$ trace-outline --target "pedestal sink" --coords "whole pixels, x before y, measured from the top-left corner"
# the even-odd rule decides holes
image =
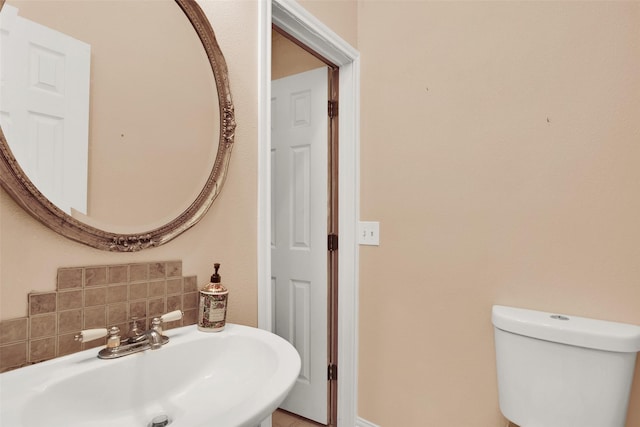
[[[160,349],[147,351],[113,360],[100,360],[96,356],[99,349],[92,349],[5,373],[0,375],[0,425],[10,427],[114,427],[142,427],[167,425],[173,427],[255,427],[272,413],[286,397],[299,374],[300,359],[294,347],[278,336],[259,329],[228,323],[224,331],[217,333],[200,333],[194,325],[165,331],[171,341]]]

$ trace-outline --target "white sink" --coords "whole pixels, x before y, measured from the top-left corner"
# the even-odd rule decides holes
[[[224,331],[216,333],[199,332],[194,325],[165,331],[171,341],[160,349],[147,351],[111,360],[97,359],[98,348],[92,349],[5,373],[0,375],[0,426],[15,427],[114,427],[148,427],[155,416],[166,414],[171,421],[169,427],[255,427],[272,413],[286,397],[299,374],[300,358],[294,347],[277,335],[258,329],[228,323]]]

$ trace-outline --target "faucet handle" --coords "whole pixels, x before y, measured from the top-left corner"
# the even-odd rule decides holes
[[[174,310],[176,311],[169,312],[161,316],[160,319],[163,323],[165,322],[169,322],[179,320],[183,317],[183,312],[180,310]]]
[[[161,318],[153,318],[152,321],[151,328],[152,330],[156,330],[159,328],[161,328],[162,322]]]
[[[74,338],[75,341],[86,342],[101,338],[106,336],[108,332],[106,328],[98,328],[94,329],[89,329],[80,331],[78,335],[77,333]]]
[[[121,343],[121,339],[119,334],[120,330],[117,326],[113,326],[109,331],[109,336],[107,340],[107,345],[106,347],[113,350],[118,348],[119,347]]]
[[[150,329],[152,331],[154,331],[161,336],[163,336],[163,332],[162,325],[163,321],[158,317],[156,317],[152,319],[152,321]]]
[[[158,334],[163,335],[163,331],[162,327],[163,323],[168,322],[180,320],[183,316],[183,312],[180,310],[174,310],[176,311],[169,312],[159,317],[152,318],[151,330],[157,331]]]

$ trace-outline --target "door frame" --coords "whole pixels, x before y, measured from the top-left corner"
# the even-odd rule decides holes
[[[273,23],[325,58],[339,66],[339,150],[338,155],[339,173],[339,229],[338,316],[338,407],[337,426],[342,427],[354,427],[357,419],[358,318],[359,252],[357,242],[357,227],[359,215],[359,171],[360,65],[359,52],[296,2],[292,0],[260,0],[259,5],[259,74],[258,93],[259,99],[258,140],[258,327],[271,331],[273,327],[271,269],[270,245],[271,207],[271,110],[271,29]]]

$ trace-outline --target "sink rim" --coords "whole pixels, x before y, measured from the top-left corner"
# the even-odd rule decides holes
[[[166,346],[178,346],[182,343],[203,340],[210,340],[218,342],[228,337],[239,336],[257,340],[265,344],[277,353],[277,360],[273,371],[261,385],[260,393],[251,392],[250,398],[242,399],[243,414],[228,414],[229,421],[220,420],[219,426],[255,426],[277,408],[286,397],[293,386],[299,374],[301,362],[297,351],[289,342],[270,332],[252,327],[228,323],[224,331],[211,333],[198,331],[196,325],[191,325],[164,331],[171,340]],[[49,387],[68,380],[73,376],[82,375],[94,369],[111,365],[115,368],[133,358],[142,357],[149,351],[131,355],[117,359],[103,360],[97,357],[100,347],[86,350],[0,374],[0,404],[1,410],[0,424],[20,425],[24,408],[35,399],[34,393],[45,393]],[[185,424],[176,418],[171,425],[175,427],[182,426],[195,427],[193,416],[188,416]],[[190,415],[199,414],[203,408],[189,408]],[[152,353],[163,352],[164,348]],[[204,412],[203,422],[207,420]],[[251,410],[246,409],[247,404]]]

